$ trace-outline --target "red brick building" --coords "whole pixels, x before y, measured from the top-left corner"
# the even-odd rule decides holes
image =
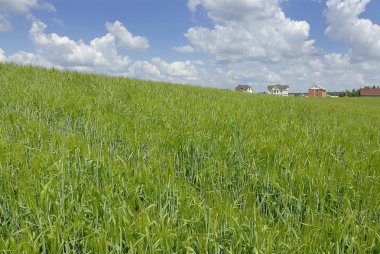
[[[380,97],[380,88],[361,88],[360,91],[360,96],[365,97]]]
[[[324,88],[314,85],[313,87],[309,88],[308,93],[308,97],[315,98],[322,98],[326,97],[327,93],[326,95],[326,90]]]

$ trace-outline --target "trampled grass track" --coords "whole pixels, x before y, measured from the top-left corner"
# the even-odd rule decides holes
[[[380,99],[325,99],[285,98],[237,93],[229,91],[75,73],[6,64],[0,64],[0,249],[5,253],[158,253],[380,253]]]

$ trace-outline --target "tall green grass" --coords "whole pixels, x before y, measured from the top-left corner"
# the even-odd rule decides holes
[[[237,93],[229,91],[167,84],[121,78],[114,78],[6,64],[0,64],[0,250],[5,253],[299,253],[380,253],[380,99],[325,99],[285,98]]]

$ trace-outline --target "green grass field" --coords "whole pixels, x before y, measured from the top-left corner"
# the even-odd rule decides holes
[[[159,83],[121,78],[113,78],[0,63],[0,253],[380,253],[380,98],[340,98],[328,99],[286,98],[246,94],[223,90]]]

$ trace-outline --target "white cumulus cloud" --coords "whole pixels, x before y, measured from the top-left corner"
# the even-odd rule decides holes
[[[159,58],[155,58],[151,60],[162,72],[168,76],[174,77],[185,78],[189,80],[198,78],[198,72],[195,66],[192,61],[176,61],[169,63]]]
[[[208,16],[215,21],[224,23],[231,21],[249,21],[263,19],[272,17],[278,10],[279,0],[188,0],[188,6],[191,11],[195,11],[198,6],[202,6],[208,13]]]
[[[95,38],[87,44],[83,40],[75,41],[66,36],[61,36],[55,33],[45,34],[46,24],[39,20],[33,19],[32,26],[29,31],[29,35],[36,48],[37,54],[43,58],[49,63],[70,67],[76,66],[77,69],[83,69],[83,66],[92,66],[96,68],[106,67],[115,71],[130,64],[129,57],[118,54],[118,49],[127,47],[127,43],[126,38],[133,40],[129,44],[128,49],[139,49],[146,48],[147,43],[147,39],[132,35],[121,23],[117,21],[113,23],[107,23],[106,26],[109,32],[103,36]],[[128,37],[123,37],[123,33],[128,34]],[[82,68],[77,67],[82,65]]]
[[[193,53],[195,51],[193,47],[189,45],[184,45],[186,46],[182,46],[174,47],[173,50],[180,53]]]
[[[28,12],[32,9],[36,8],[41,4],[36,0],[0,0],[1,11],[4,12],[9,12],[24,13]]]
[[[115,23],[111,23],[107,22],[106,25],[107,30],[117,39],[117,42],[118,46],[126,50],[132,50],[136,49],[143,50],[149,48],[149,44],[147,39],[143,37],[138,36],[134,36],[125,28],[121,22],[117,21],[113,22]]]
[[[327,8],[326,15],[328,26],[325,32],[327,36],[336,40],[342,41],[346,43],[350,51],[351,56],[357,60],[366,60],[370,59],[375,60],[380,60],[380,26],[367,19],[359,18],[359,15],[363,13],[370,0],[328,0],[326,4]]]
[[[45,1],[33,0],[0,0],[0,31],[6,31],[11,30],[12,26],[9,20],[8,21],[10,15],[15,14],[19,14],[26,15],[30,13],[33,9],[41,9],[53,12],[55,11],[55,7],[50,3]]]
[[[133,77],[138,77],[146,79],[152,78],[153,79],[160,77],[161,73],[157,66],[147,61],[136,61],[130,66],[128,74]]]
[[[59,69],[62,69],[63,67],[57,64],[54,64],[50,62],[45,58],[42,56],[38,54],[31,53],[31,52],[20,51],[8,57],[7,61],[26,65],[35,65],[47,67],[53,67],[53,66]]]
[[[216,60],[223,61],[240,61],[253,60],[273,62],[279,61],[282,59],[298,57],[305,55],[312,54],[315,50],[313,45],[314,41],[309,39],[310,25],[305,21],[296,21],[286,17],[284,13],[281,9],[279,0],[189,0],[188,5],[191,11],[195,11],[198,6],[204,8],[210,19],[216,23],[212,29],[204,27],[193,27],[189,29],[185,35],[188,39],[191,45],[198,51],[207,53],[213,56]]]
[[[150,79],[159,81],[163,81],[181,83],[192,83],[199,84],[201,81],[200,77],[201,73],[200,69],[202,69],[198,66],[203,64],[198,61],[180,61],[168,62],[157,57],[149,61],[135,61],[128,70],[127,76],[129,76],[146,79]]]
[[[0,48],[0,62],[5,62],[6,60],[6,58],[3,50]]]
[[[119,49],[131,49],[138,50],[148,48],[148,40],[142,37],[132,35],[123,24],[118,21],[105,24],[108,31],[104,36],[94,38],[88,44],[82,40],[76,41],[67,36],[62,36],[55,33],[45,33],[46,24],[41,21],[31,17],[32,25],[29,31],[29,36],[35,47],[36,53],[20,51],[6,58],[3,51],[0,48],[0,61],[7,61],[22,64],[29,64],[62,69],[70,69],[78,71],[102,73],[109,75],[117,75],[156,80],[173,82],[194,83],[199,80],[199,74],[198,67],[204,63],[197,61],[180,61],[168,62],[159,58],[154,58],[149,61],[133,61],[129,57],[119,53]]]
[[[108,55],[103,53],[102,49],[106,49],[108,54],[110,48],[114,47],[114,38],[108,38],[107,35],[101,38],[97,38],[90,42],[90,46],[82,41],[75,41],[65,36],[60,36],[55,33],[47,34],[45,32],[46,26],[43,22],[36,20],[33,23],[29,33],[30,37],[37,49],[37,53],[53,63],[57,63],[64,66],[67,65],[107,65],[112,64],[107,60]],[[100,43],[107,44],[107,46],[99,47]]]

